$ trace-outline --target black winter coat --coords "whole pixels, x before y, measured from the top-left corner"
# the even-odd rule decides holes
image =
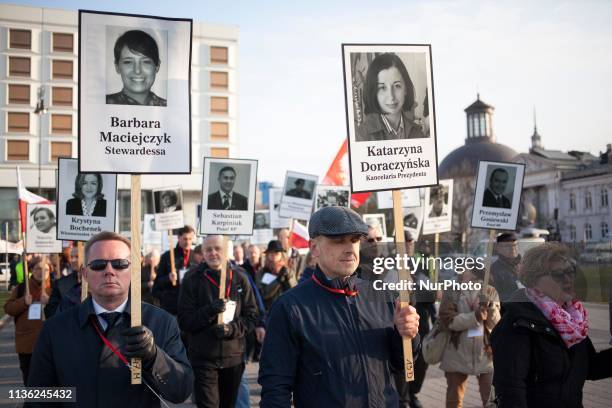
[[[612,349],[597,353],[589,337],[568,349],[558,333],[537,307],[527,297],[524,289],[520,289],[505,306],[506,310],[492,334],[491,341],[493,352],[494,374],[493,382],[500,408],[582,408],[582,390],[586,379],[595,380],[612,376]]]
[[[362,408],[398,407],[399,403],[392,372],[403,370],[403,358],[401,337],[393,325],[394,301],[391,292],[373,291],[371,283],[352,276],[349,280],[349,287],[360,292],[355,296],[333,293],[321,286],[311,279],[286,292],[273,306],[269,316],[267,330],[260,362],[259,382],[262,386],[261,407],[291,407],[292,394],[295,407],[339,407]],[[342,284],[336,279],[329,282],[318,268],[314,275],[320,283],[328,287],[337,288]],[[414,357],[418,351],[419,336],[412,340]]]
[[[42,404],[26,403],[25,407],[52,406],[63,406],[76,408],[139,407],[160,407],[159,399],[144,385],[130,385],[130,371],[108,347],[103,344],[93,325],[97,321],[91,298],[87,298],[80,306],[71,308],[46,321],[37,342],[32,358],[27,386],[36,387],[76,387],[76,403],[59,404],[55,403]],[[165,399],[174,403],[180,403],[187,399],[192,392],[193,382],[193,374],[174,318],[162,310],[146,303],[142,303],[142,324],[152,330],[158,350],[156,358],[150,368],[143,368],[143,379]],[[106,335],[110,342],[121,350],[125,347],[121,331],[129,326],[130,305],[129,301],[121,319]]]
[[[493,280],[493,285],[498,293],[501,301],[504,305],[519,288],[517,281],[518,279],[516,272],[516,266],[520,260],[520,257],[516,259],[507,258],[503,256],[499,255],[497,260],[491,265],[491,272]]]
[[[176,286],[173,286],[169,276],[171,272],[170,252],[168,250],[161,256],[156,278],[152,290],[152,295],[159,299],[160,307],[176,317],[177,313],[178,298],[181,284],[179,280],[179,271],[183,268],[184,262],[184,255],[183,250],[178,244],[174,249],[175,266],[177,277]],[[190,258],[187,264],[188,269],[195,266],[195,262]]]
[[[189,359],[194,366],[203,366],[219,368],[235,366],[243,362],[246,349],[245,335],[254,329],[259,320],[259,314],[255,298],[246,274],[242,269],[236,266],[232,267],[231,286],[229,268],[226,276],[226,290],[229,286],[229,299],[237,302],[234,320],[230,324],[230,337],[220,341],[215,335],[213,330],[217,323],[218,314],[213,313],[210,309],[210,305],[214,300],[219,298],[219,288],[205,277],[205,273],[218,284],[220,271],[210,270],[204,262],[190,270],[184,278],[179,297],[178,320],[180,328],[188,334]]]

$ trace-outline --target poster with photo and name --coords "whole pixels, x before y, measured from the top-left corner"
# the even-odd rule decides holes
[[[405,233],[409,233],[415,241],[419,239],[420,234],[423,222],[424,212],[424,206],[422,205],[418,207],[411,207],[402,209],[403,217],[402,221],[404,230]]]
[[[85,172],[132,174],[189,174],[191,170],[191,102],[190,97],[192,20],[79,10],[79,60],[78,69],[79,95],[79,170]]]
[[[424,235],[447,232],[451,230],[452,220],[453,190],[453,179],[447,179],[445,180],[440,180],[440,185],[431,187],[425,189],[424,204],[423,233]]]
[[[79,172],[77,159],[67,158],[58,158],[59,172],[58,196],[56,212],[58,216],[57,239],[62,240],[87,241],[94,235],[103,231],[115,231],[116,214],[117,176],[113,174]]]
[[[155,220],[155,214],[144,214],[144,219],[142,225],[143,233],[142,237],[143,247],[147,250],[156,249],[161,250],[162,244],[162,235],[165,233],[156,229]]]
[[[257,160],[239,159],[226,159],[205,157],[203,168],[203,183],[201,204],[202,212],[200,219],[200,234],[241,235],[252,235],[253,231],[257,173]]]
[[[319,176],[291,171],[287,171],[284,184],[279,213],[281,217],[291,218],[299,220],[309,220],[312,212],[315,195],[315,189]]]
[[[270,210],[256,210],[254,217],[253,235],[247,238],[251,244],[259,245],[263,245],[274,239],[273,231],[270,226]]]
[[[316,197],[314,210],[329,206],[340,206],[350,208],[350,186],[316,185]]]
[[[504,230],[516,230],[517,226],[525,168],[524,164],[504,162],[479,161],[475,193],[471,223],[471,227],[476,228]]]
[[[185,225],[184,221],[182,188],[178,186],[152,189],[156,231],[160,231],[181,228]]]
[[[438,174],[432,62],[430,45],[352,44],[342,44],[345,100],[351,187],[353,193],[423,187],[438,184]]]
[[[285,228],[290,228],[291,222],[290,218],[281,217],[279,212],[280,210],[280,205],[282,198],[283,192],[283,188],[269,188],[269,198],[270,220],[270,226],[272,229]]]
[[[364,214],[363,217],[364,222],[371,228],[380,230],[383,238],[387,238],[387,232],[385,218],[385,214],[381,213],[377,213],[373,214]]]
[[[26,204],[27,219],[26,224],[26,251],[29,253],[58,253],[62,252],[62,241],[56,239],[57,218],[56,217],[56,204]]]

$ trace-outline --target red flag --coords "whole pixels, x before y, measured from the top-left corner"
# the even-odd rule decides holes
[[[22,183],[20,169],[17,165],[17,177],[18,199],[19,208],[21,223],[21,228],[22,232],[26,232],[26,204],[50,204],[51,202],[45,198],[32,193],[25,188]]]
[[[309,236],[308,231],[305,226],[300,223],[296,220],[293,220],[293,224],[291,229],[291,233],[289,238],[291,246],[298,249],[305,248],[309,248]]]
[[[325,185],[349,185],[348,152],[348,139],[345,139],[333,161],[326,174],[322,182]],[[371,193],[367,192],[368,193],[356,193],[351,195],[351,205],[356,208],[360,207],[367,200]]]

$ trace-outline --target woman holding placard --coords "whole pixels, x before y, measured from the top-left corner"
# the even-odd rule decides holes
[[[102,192],[103,186],[102,175],[93,173],[78,173],[75,182],[75,191],[72,198],[67,201],[66,206],[66,215],[72,215],[102,217],[106,216],[106,201]]]
[[[19,359],[24,385],[26,385],[32,353],[38,336],[43,325],[42,307],[48,303],[51,291],[50,274],[52,267],[47,257],[36,257],[29,263],[32,274],[29,280],[29,294],[23,282],[13,289],[4,306],[5,313],[15,318],[15,346]]]

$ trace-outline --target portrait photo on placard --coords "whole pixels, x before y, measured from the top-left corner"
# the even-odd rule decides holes
[[[183,205],[182,188],[179,186],[172,186],[152,190],[153,198],[154,213],[156,229],[160,231],[175,230],[173,229],[181,228],[185,225],[183,209]]]
[[[56,211],[56,204],[27,204],[26,209],[27,214],[26,231],[26,248],[29,253],[59,253],[62,249],[61,241],[56,239],[56,230],[57,226]]]
[[[424,204],[423,235],[446,232],[451,230],[453,189],[453,179],[441,180],[439,185],[430,187],[425,189]]]
[[[254,216],[254,224],[253,228],[256,230],[265,229],[270,229],[270,214],[269,210],[256,210]]]
[[[377,229],[381,231],[383,237],[387,237],[387,232],[385,220],[385,214],[379,213],[374,214],[364,214],[363,217],[364,222],[370,227],[374,229]]]
[[[203,166],[202,213],[200,224],[200,234],[243,235],[251,235],[253,230],[256,188],[257,161],[245,159],[226,159],[205,157]]]
[[[58,219],[57,238],[63,240],[87,241],[90,237],[102,231],[114,231],[116,219],[115,215],[116,203],[117,178],[115,174],[88,173],[78,172],[78,160],[71,158],[58,158],[58,190],[57,209]]]
[[[290,228],[291,218],[281,217],[279,212],[280,210],[280,205],[283,193],[283,188],[269,188],[269,198],[270,220],[271,228]]]
[[[319,176],[291,171],[287,171],[284,184],[283,194],[280,206],[280,215],[283,217],[292,218],[300,220],[308,220],[312,212],[314,197],[314,192]]]
[[[480,161],[479,163],[472,217],[471,226],[477,228],[512,230],[516,229],[525,168],[525,164],[501,162]]]
[[[404,232],[408,233],[412,236],[414,240],[417,240],[419,237],[423,220],[424,206],[420,206],[416,207],[404,208],[402,210],[403,216],[402,220]]]
[[[317,184],[316,191],[315,210],[323,207],[332,206],[350,207],[350,186],[340,186],[318,185]]]
[[[106,89],[105,104],[128,105],[167,106],[167,87],[168,59],[167,44],[168,36],[166,30],[157,30],[143,27],[138,29],[131,27],[108,25],[106,29]]]
[[[347,125],[349,137],[349,151],[353,192],[385,190],[426,186],[437,183],[437,158],[431,58],[431,49],[429,45],[342,44],[343,54]]]

